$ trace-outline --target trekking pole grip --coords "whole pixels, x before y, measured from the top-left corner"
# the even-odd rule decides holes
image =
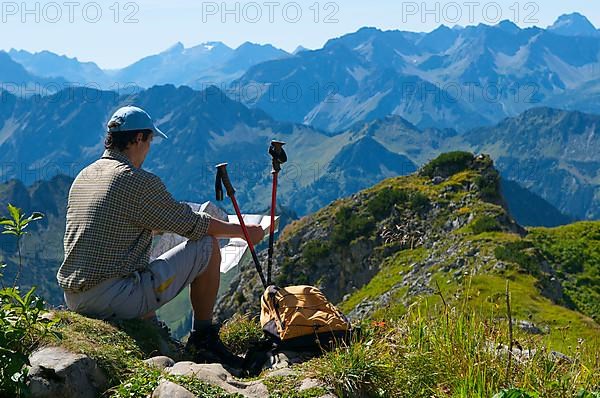
[[[222,163],[218,165],[217,166],[217,177],[223,184],[227,193],[227,196],[231,198],[235,195],[235,191],[232,185],[227,172],[227,163]]]
[[[287,155],[282,147],[285,145],[285,142],[274,140],[272,140],[269,149],[269,153],[272,158],[273,172],[278,173],[281,169],[281,164],[287,162]]]

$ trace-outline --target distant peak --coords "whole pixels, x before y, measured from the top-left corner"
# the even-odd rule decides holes
[[[500,22],[495,26],[498,28],[509,33],[515,33],[520,31],[520,28],[513,22],[509,20],[504,20]]]
[[[294,56],[295,55],[301,52],[308,51],[309,51],[309,50],[301,45],[299,45],[293,52]]]
[[[184,45],[180,42],[178,42],[176,43],[164,51],[167,52],[180,52],[184,50],[185,49]]]
[[[451,30],[451,28],[444,24],[442,24],[435,29],[430,32],[430,33],[437,32],[447,32]]]
[[[594,36],[599,34],[599,33],[595,26],[582,14],[576,12],[574,13],[561,15],[554,24],[548,27],[548,30],[558,34],[569,36]]]

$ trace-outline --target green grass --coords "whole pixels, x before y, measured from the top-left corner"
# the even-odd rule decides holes
[[[157,331],[149,327],[145,321],[134,321],[122,322],[120,328],[113,324],[89,318],[70,312],[56,311],[53,316],[60,318],[57,329],[62,338],[47,337],[41,345],[61,346],[75,353],[84,354],[95,360],[108,377],[111,385],[116,385],[126,377],[132,367],[145,357],[153,356],[161,338]]]
[[[301,378],[297,376],[289,376],[285,377],[281,376],[266,377],[263,381],[268,390],[270,398],[319,398],[326,394],[326,391],[320,387],[314,387],[306,389],[302,391],[298,391],[301,384]]]
[[[382,267],[381,271],[366,285],[351,295],[349,299],[340,304],[341,311],[349,312],[364,300],[374,299],[389,291],[393,287],[402,281],[403,277],[403,273],[409,270],[411,264],[423,260],[427,251],[423,248],[419,248],[414,250],[407,250],[399,252],[386,263]]]
[[[514,360],[507,376],[507,358],[496,351],[498,345],[507,343],[507,322],[498,322],[491,318],[482,317],[475,312],[452,306],[446,314],[438,308],[430,308],[426,301],[410,308],[404,316],[374,325],[366,330],[360,340],[348,347],[342,347],[302,366],[307,372],[335,387],[335,392],[342,397],[366,396],[401,397],[489,397],[505,389],[516,387],[540,397],[574,397],[582,389],[592,391],[598,388],[600,377],[597,354],[599,346],[597,342],[584,342],[579,344],[575,363],[549,361],[546,348],[541,344],[534,346],[540,351],[532,360],[521,362]]]
[[[223,342],[234,354],[242,355],[247,353],[248,349],[260,341],[263,336],[263,330],[256,318],[251,318],[248,316],[242,316],[237,314],[224,323],[220,331],[220,335]]]
[[[565,280],[564,285],[565,292],[575,305],[577,309],[600,322],[600,222],[581,222],[557,228],[533,228],[528,237],[532,243],[542,254],[546,259],[555,265],[560,278]]]

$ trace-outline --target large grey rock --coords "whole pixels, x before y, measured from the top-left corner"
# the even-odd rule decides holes
[[[229,393],[238,393],[246,397],[255,398],[264,397],[268,396],[268,390],[264,384],[260,381],[244,382],[236,380],[232,375],[219,364],[198,364],[191,362],[179,362],[172,367],[165,370],[172,375],[181,375],[194,377],[213,386],[217,386]]]
[[[179,385],[169,381],[162,381],[152,394],[151,398],[195,398],[195,395],[183,387]]]
[[[72,353],[63,348],[55,347],[47,347],[33,353],[29,359],[31,364],[28,376],[28,385],[32,398],[53,398],[57,397],[66,398],[96,398],[108,388],[107,378],[97,365],[95,361],[85,355]]]
[[[156,356],[158,357],[153,357],[145,360],[142,362],[144,362],[150,366],[158,369],[163,370],[166,368],[171,367],[175,365],[175,361],[172,359],[166,356]]]

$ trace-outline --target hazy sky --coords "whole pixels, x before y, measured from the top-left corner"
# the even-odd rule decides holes
[[[0,1],[0,49],[14,48],[32,51],[48,50],[87,61],[93,61],[106,68],[124,67],[144,56],[159,52],[180,41],[187,47],[207,41],[222,41],[233,48],[246,41],[271,44],[292,52],[299,44],[311,48],[319,48],[330,38],[354,31],[363,26],[375,26],[382,29],[396,29],[416,31],[430,31],[442,23],[448,25],[482,23],[494,24],[501,19],[509,19],[523,27],[536,25],[543,27],[553,23],[559,15],[576,11],[586,15],[595,26],[600,26],[600,9],[597,0],[546,0],[537,2],[508,0],[486,1],[401,1],[397,0],[291,1],[196,1],[192,0],[86,1]]]

